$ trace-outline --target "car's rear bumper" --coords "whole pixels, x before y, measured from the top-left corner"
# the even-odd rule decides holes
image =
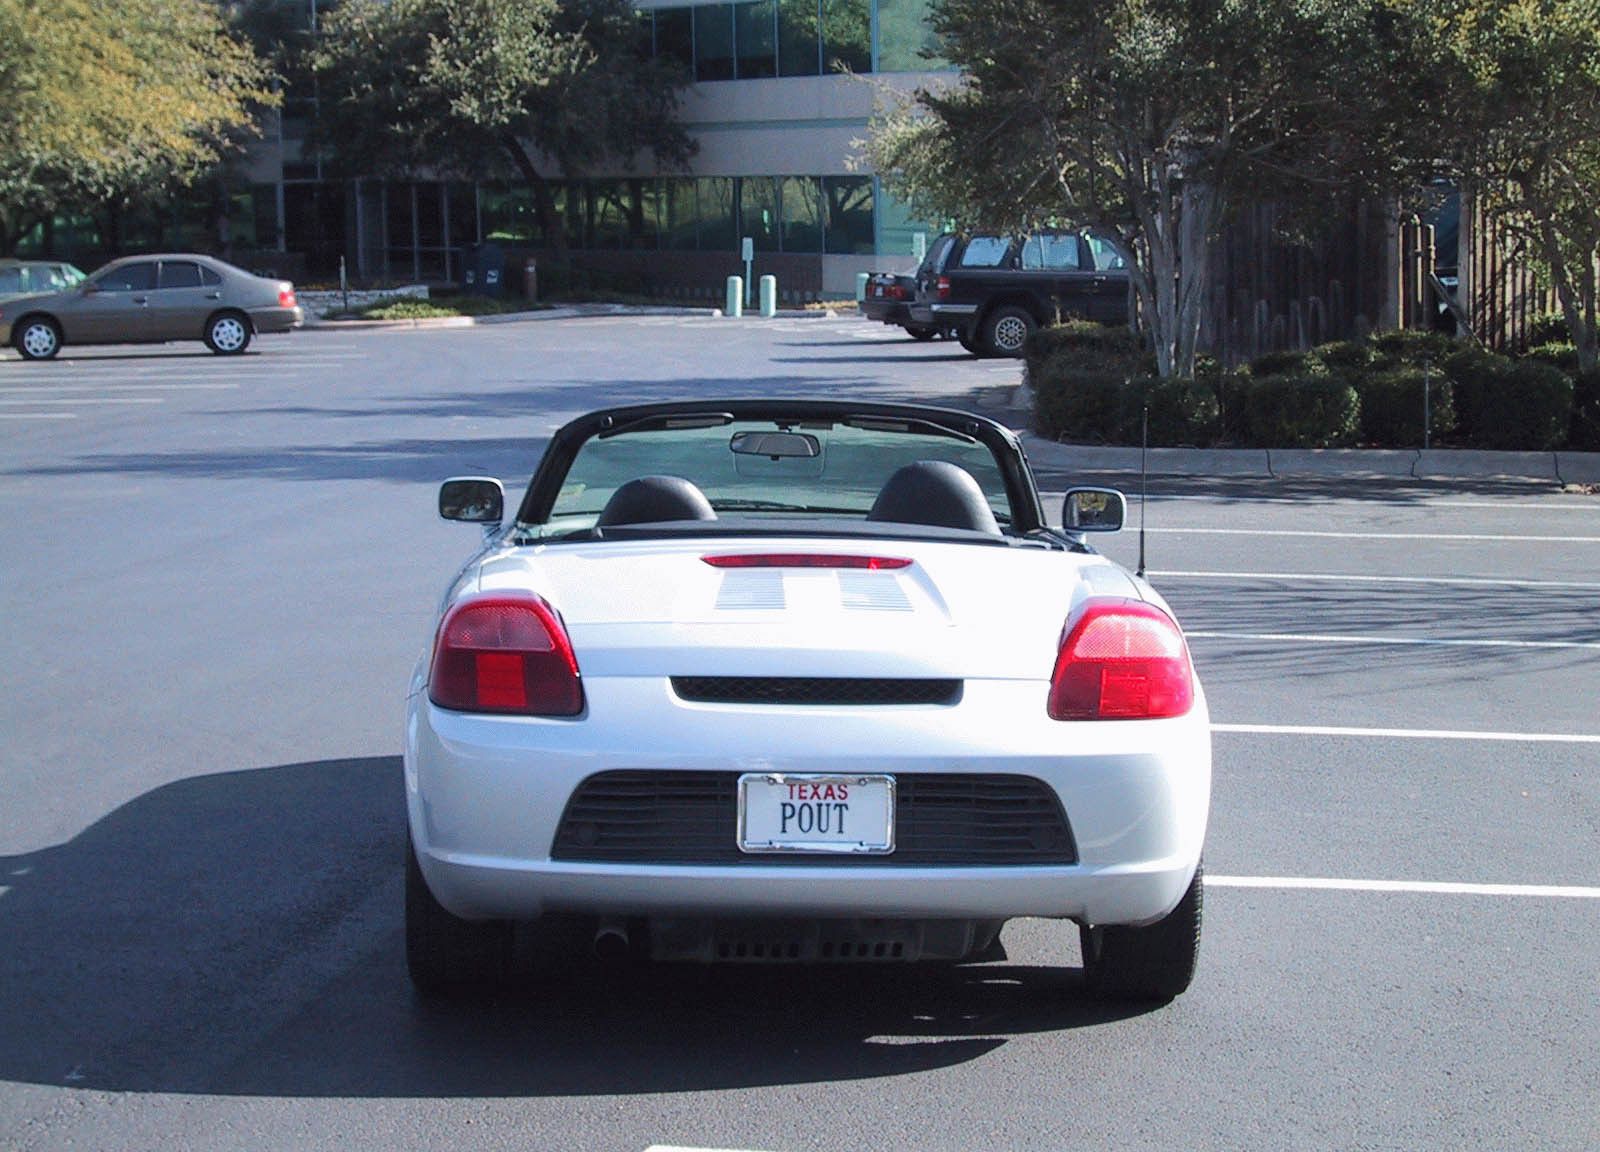
[[[1177,904],[1200,858],[1210,803],[1210,735],[1204,703],[1180,720],[1065,724],[1045,717],[1041,684],[970,684],[959,706],[865,710],[781,707],[752,710],[663,704],[664,683],[643,678],[589,681],[590,715],[580,720],[475,717],[437,709],[419,692],[410,700],[405,764],[410,829],[424,875],[441,904],[467,918],[534,918],[548,911],[626,915],[950,918],[987,920],[1024,916],[1075,918],[1095,923],[1142,923],[1160,917]],[[569,799],[581,783],[602,771],[662,771],[1007,774],[1040,779],[1058,796],[1076,847],[1076,863],[939,866],[853,859],[836,864],[762,857],[717,864],[609,863],[553,858],[553,844]]]
[[[252,310],[250,314],[253,326],[258,334],[273,334],[285,332],[302,326],[304,322],[304,311],[300,306],[289,308],[269,308]]]

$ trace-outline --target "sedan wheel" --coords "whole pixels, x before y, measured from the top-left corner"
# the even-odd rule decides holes
[[[1004,306],[992,312],[985,324],[985,343],[997,355],[1016,357],[1021,355],[1027,338],[1038,326],[1031,314],[1018,306]]]
[[[32,360],[50,359],[57,354],[61,346],[61,337],[59,329],[55,323],[47,318],[35,317],[23,321],[17,331],[13,342],[23,357]]]
[[[236,354],[244,351],[251,341],[251,330],[246,318],[236,313],[223,313],[208,320],[205,338],[206,345],[214,352],[220,354]]]
[[[1192,981],[1198,960],[1203,902],[1203,871],[1198,867],[1190,885],[1176,908],[1163,919],[1143,927],[1113,926],[1080,926],[1085,979],[1091,991],[1108,999],[1168,1002],[1185,991]]]

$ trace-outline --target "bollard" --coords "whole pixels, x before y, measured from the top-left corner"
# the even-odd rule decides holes
[[[777,308],[777,284],[776,277],[772,275],[763,275],[759,281],[759,293],[760,315],[764,318],[774,318]]]
[[[725,316],[737,318],[742,316],[743,306],[743,281],[742,277],[736,275],[727,277],[725,307]]]
[[[857,274],[856,281],[856,292],[855,297],[858,304],[865,300],[866,289],[870,274],[865,272]]]

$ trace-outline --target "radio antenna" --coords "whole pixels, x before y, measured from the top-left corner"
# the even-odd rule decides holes
[[[1148,404],[1143,407],[1141,431],[1139,551],[1137,574],[1141,578],[1145,577],[1146,561],[1146,544],[1145,517],[1147,486],[1148,410]]]

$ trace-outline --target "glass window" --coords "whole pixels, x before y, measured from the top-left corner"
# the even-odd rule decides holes
[[[1123,257],[1107,239],[1101,236],[1090,234],[1087,238],[1088,245],[1093,258],[1093,265],[1096,270],[1121,270],[1126,268],[1126,263]]]
[[[686,68],[692,68],[694,63],[693,24],[693,10],[686,7],[655,9],[655,50],[658,58],[676,61]]]
[[[737,52],[737,76],[741,79],[772,77],[777,74],[776,42],[776,6],[773,0],[759,0],[755,3],[735,4],[735,37]]]
[[[782,251],[794,253],[821,253],[823,236],[821,180],[816,177],[786,177],[779,180],[782,221]]]
[[[199,287],[202,283],[201,270],[199,265],[191,261],[163,261],[160,270],[160,287],[164,289],[188,288]]]
[[[735,181],[730,178],[703,178],[696,181],[697,247],[703,251],[739,251],[739,246],[735,223]]]
[[[968,242],[958,262],[958,267],[969,268],[999,268],[1005,261],[1010,248],[1010,242],[1007,238],[981,235],[972,237]]]
[[[878,71],[922,71],[948,68],[948,64],[939,54],[939,42],[931,27],[931,0],[877,0]]]
[[[715,4],[694,7],[694,43],[696,80],[702,82],[734,79],[735,74],[733,37],[733,4]]]
[[[141,291],[155,288],[157,281],[157,263],[153,261],[141,261],[124,265],[108,271],[95,279],[96,287],[102,291]]]
[[[883,192],[881,187],[877,191],[876,208],[879,252],[890,256],[921,257],[939,234],[939,228],[913,218],[904,204]]]
[[[873,181],[871,177],[826,176],[822,178],[825,217],[824,230],[825,252],[837,254],[875,254],[873,200]]]
[[[481,222],[484,240],[498,242],[528,242],[534,240],[538,234],[531,192],[525,185],[508,187],[486,186],[480,190]]]
[[[23,269],[19,267],[0,267],[0,293],[20,293],[24,291],[23,280]]]
[[[697,237],[696,180],[679,178],[666,180],[661,183],[657,210],[662,248],[674,250],[694,250],[697,246]]]
[[[1043,233],[1029,236],[1021,248],[1021,268],[1025,270],[1078,270],[1083,267],[1079,246],[1079,238],[1074,234]]]
[[[820,11],[819,0],[778,0],[778,41],[779,73],[783,76],[815,76],[821,74],[820,39]]]
[[[829,72],[844,71],[867,74],[872,69],[870,0],[822,0],[822,32],[824,69]]]
[[[771,177],[746,177],[739,181],[742,237],[752,238],[755,251],[772,252],[780,250],[780,208],[777,182]]]

